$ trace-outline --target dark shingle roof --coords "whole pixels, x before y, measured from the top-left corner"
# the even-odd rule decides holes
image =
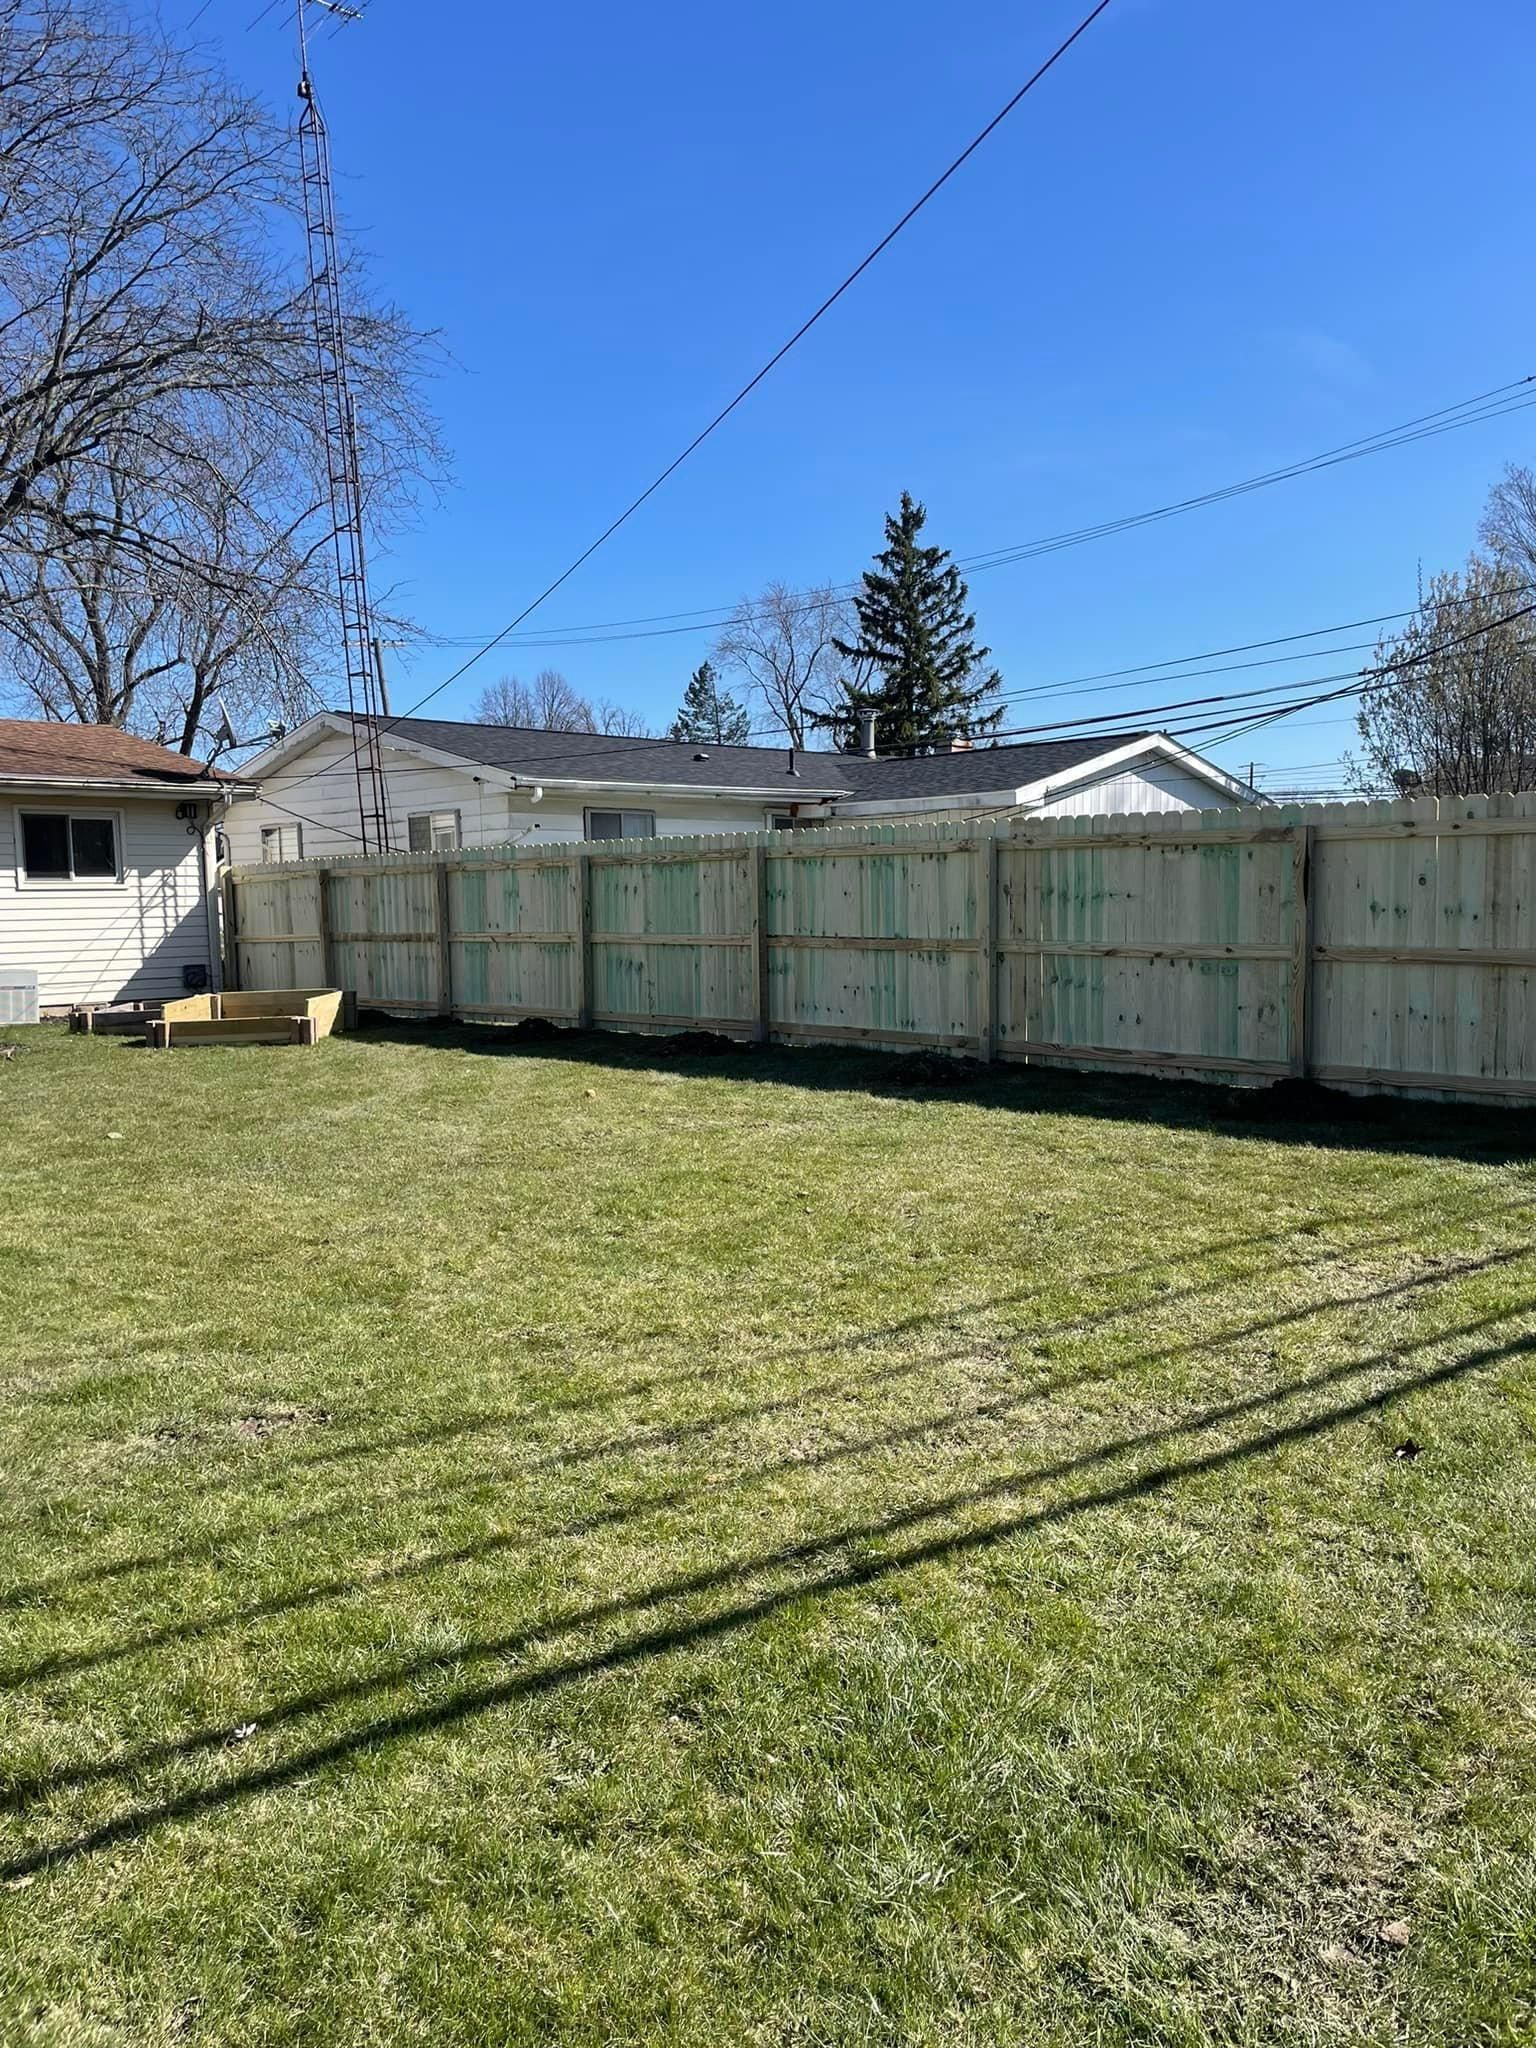
[[[1055,740],[1012,745],[984,746],[958,752],[870,760],[855,756],[839,757],[846,765],[854,797],[864,800],[882,797],[921,797],[1022,788],[1046,778],[1069,771],[1136,740],[1153,737],[1150,732]]]
[[[219,772],[194,759],[112,726],[75,724],[48,720],[0,720],[0,777],[45,780],[120,781],[131,780],[171,785],[219,779]]]
[[[387,722],[387,729],[421,745],[525,777],[718,789],[782,790],[785,797],[842,796],[858,800],[954,795],[1016,789],[1077,767],[1150,733],[1043,741],[913,757],[870,758],[824,751],[799,750],[791,777],[787,747],[701,746],[692,743],[404,717]]]

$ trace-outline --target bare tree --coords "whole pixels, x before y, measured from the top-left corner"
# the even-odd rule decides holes
[[[1365,752],[1366,782],[1436,795],[1476,794],[1536,787],[1536,619],[1528,612],[1533,600],[1525,580],[1508,563],[1474,555],[1463,574],[1448,573],[1432,579],[1404,633],[1379,645],[1372,672],[1378,677],[1363,695],[1357,721]]]
[[[645,738],[653,736],[649,720],[643,712],[607,699],[599,699],[596,708],[597,730],[609,735]]]
[[[757,600],[742,600],[715,646],[713,658],[721,667],[742,675],[770,723],[798,746],[804,746],[806,732],[817,716],[829,713],[836,699],[837,657],[833,644],[851,629],[846,603],[828,586],[797,592],[778,581],[769,584]]]
[[[110,0],[0,0],[0,551],[33,564],[70,547],[96,543],[118,577],[132,560],[208,579],[206,509],[260,489],[246,509],[272,534],[297,533],[296,522],[320,520],[313,345],[292,205],[296,185],[291,137],[259,106],[141,20],[116,12]],[[440,472],[441,452],[417,393],[429,346],[394,309],[368,304],[356,265],[344,256],[351,361],[364,450],[368,512],[375,529],[408,507],[418,482]],[[10,591],[34,589],[36,574],[9,575]]]
[[[1492,490],[1479,527],[1479,540],[1495,559],[1513,569],[1526,583],[1536,584],[1536,470],[1511,463]]]
[[[477,704],[476,717],[479,722],[543,730],[589,732],[600,730],[593,707],[558,670],[544,668],[529,682],[515,676],[503,676],[483,691]]]
[[[70,521],[69,472],[55,472],[48,485],[52,529],[37,548],[0,543],[0,677],[23,702],[46,717],[131,726],[186,753],[214,751],[215,702],[244,728],[301,718],[319,701],[310,678],[325,665],[325,648],[335,629],[335,596],[329,585],[329,530],[320,506],[310,504],[275,528],[251,509],[266,495],[256,462],[233,472],[234,488],[209,497],[207,472],[180,493],[143,506],[139,465],[132,450],[111,450],[87,476],[98,516],[88,523]],[[143,549],[140,538],[174,528],[175,554]]]
[[[529,682],[515,676],[503,676],[481,693],[475,715],[478,722],[540,730],[649,736],[644,714],[606,699],[592,703],[558,670],[544,668]]]

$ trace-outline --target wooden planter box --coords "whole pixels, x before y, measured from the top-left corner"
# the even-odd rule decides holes
[[[69,1029],[73,1032],[91,1035],[144,1035],[149,1025],[160,1017],[165,1006],[163,1002],[157,1000],[114,1004],[83,1004],[71,1006],[69,1013]]]
[[[145,1042],[154,1050],[192,1044],[313,1044],[350,1022],[348,996],[340,989],[212,993],[164,1003],[160,1018],[149,1024]]]

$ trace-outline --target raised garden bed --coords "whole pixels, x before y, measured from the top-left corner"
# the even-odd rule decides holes
[[[313,1044],[354,1020],[347,1016],[348,998],[341,989],[212,993],[163,1003],[159,1018],[147,1023],[146,1042],[153,1050],[193,1044]]]

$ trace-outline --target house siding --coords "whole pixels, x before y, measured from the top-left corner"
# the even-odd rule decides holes
[[[0,797],[0,968],[36,969],[41,1005],[167,998],[183,993],[182,968],[196,964],[216,975],[199,854],[202,833],[175,816],[176,801],[82,796],[72,801],[58,797]],[[19,811],[111,811],[118,820],[122,881],[24,882],[20,873]]]
[[[549,787],[542,801],[532,804],[527,786],[509,790],[499,781],[478,781],[473,772],[435,764],[385,742],[383,749],[392,848],[406,850],[410,814],[456,808],[464,846],[582,840],[588,807],[652,810],[662,837],[763,830],[771,811],[802,802],[808,822],[940,819],[1010,806],[1015,792],[1005,790],[978,797],[820,800],[799,796],[788,776],[782,798],[728,794],[688,796],[658,793],[639,785],[578,790]],[[232,859],[238,864],[260,863],[262,825],[302,824],[304,858],[331,858],[360,852],[357,790],[350,738],[327,731],[291,763],[261,775],[261,798],[235,803],[227,827]],[[1029,811],[1044,815],[1197,809],[1233,802],[1231,795],[1172,761],[1149,759],[1097,777],[1062,775],[1058,792]],[[986,753],[977,751],[977,775],[984,773]]]
[[[1206,809],[1232,804],[1233,797],[1172,761],[1154,761],[1130,766],[1119,772],[1086,781],[1080,786],[1053,793],[1039,807],[1039,815],[1068,816]]]
[[[472,772],[443,767],[387,745],[383,748],[391,843],[397,851],[407,848],[409,815],[457,808],[465,846],[581,840],[587,807],[653,810],[659,835],[761,831],[772,807],[766,798],[675,798],[628,786],[620,792],[550,790],[541,803],[531,804],[528,791],[477,781]],[[357,792],[350,743],[344,735],[327,734],[286,768],[263,775],[260,798],[235,803],[226,826],[232,860],[239,865],[261,861],[261,827],[301,821],[305,859],[359,853]]]

